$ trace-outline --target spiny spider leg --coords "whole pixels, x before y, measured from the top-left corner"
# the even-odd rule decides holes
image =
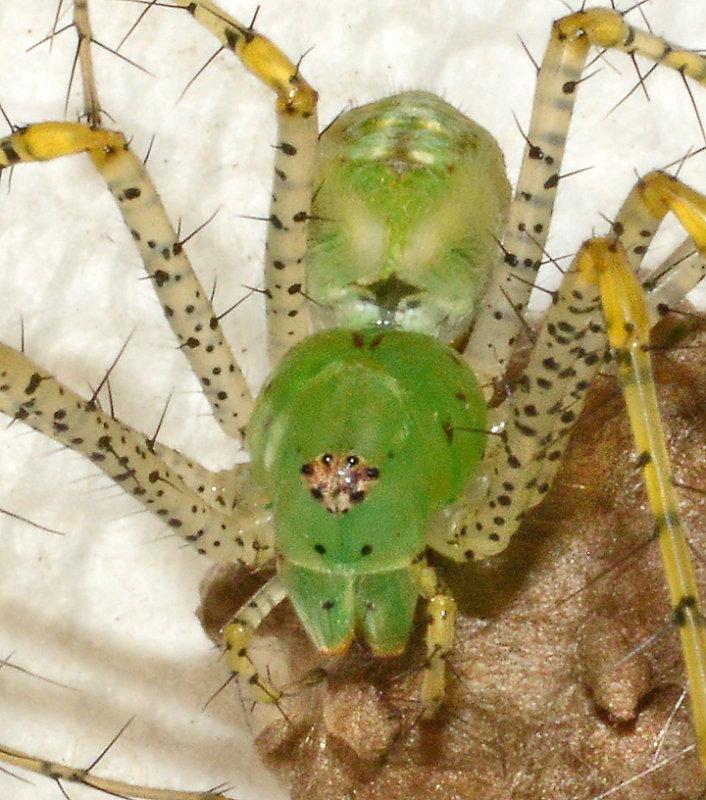
[[[657,399],[649,354],[649,322],[644,295],[619,239],[591,239],[578,254],[578,264],[587,279],[599,285],[611,345],[615,353],[622,387],[656,525],[674,611],[672,620],[679,627],[686,664],[692,710],[702,764],[706,769],[706,632],[688,545],[681,517]],[[677,215],[703,254],[706,250],[706,198],[661,172],[645,177],[635,201],[659,221],[670,210]]]
[[[204,553],[214,548],[228,563],[243,556],[253,566],[270,559],[271,517],[245,465],[217,474],[113,418],[101,410],[95,398],[87,402],[15,349],[0,343],[0,372],[3,377],[0,393],[0,409],[13,419],[21,421],[90,459],[114,481]],[[2,166],[13,166],[22,161],[43,160],[86,151],[105,178],[133,235],[169,320],[211,402],[214,414],[224,429],[236,438],[242,435],[253,402],[241,372],[231,354],[209,302],[182,249],[143,164],[130,152],[122,135],[100,129],[101,109],[91,59],[92,34],[85,0],[74,1],[74,23],[79,39],[77,54],[84,90],[84,112],[92,127],[70,123],[44,123],[19,130],[2,141]],[[162,789],[96,776],[92,770],[51,762],[0,744],[0,761],[51,778],[61,789],[63,782],[84,785],[112,795],[159,800],[228,800],[222,792]],[[188,508],[195,523],[187,534],[176,510]],[[236,413],[227,417],[218,411],[225,399]],[[206,334],[198,321],[190,333],[188,323],[201,319],[210,319]],[[231,368],[211,367],[227,359]],[[208,339],[203,348],[192,333]],[[236,507],[239,524],[230,517]]]
[[[110,155],[100,144],[88,150],[96,167],[105,179],[136,245],[159,298],[165,314],[214,412],[214,416],[225,432],[236,440],[243,439],[253,402],[249,388],[225,338],[219,320],[214,313],[208,296],[197,277],[168,218],[156,189],[143,163],[129,149],[126,142],[113,144]],[[91,59],[92,36],[86,0],[80,0],[74,4],[74,20],[79,42],[78,47],[84,96],[84,114],[93,128],[101,122],[100,102]],[[43,158],[59,157],[63,153],[51,151],[51,141]]]
[[[0,744],[0,759],[3,763],[24,769],[46,777],[56,782],[60,791],[66,796],[62,783],[70,783],[91,787],[112,796],[149,800],[234,800],[218,791],[188,791],[154,788],[96,776],[90,770],[67,766],[35,757]]]
[[[265,563],[272,558],[268,525],[269,513],[242,516],[236,500],[237,513],[223,507],[226,502],[205,502],[201,495],[211,491],[211,487],[203,487],[200,493],[193,491],[154,454],[150,438],[121,423],[104,412],[93,402],[84,400],[13,348],[0,343],[0,410],[15,420],[19,420],[88,458],[119,486],[142,503],[174,532],[217,561],[239,561],[254,566]]]
[[[591,45],[639,55],[686,75],[701,83],[706,82],[706,58],[699,54],[670,45],[661,38],[628,24],[620,12],[601,8],[593,8],[562,18],[554,23],[551,36],[538,76],[534,103],[521,170],[510,212],[506,238],[503,243],[505,254],[497,268],[497,279],[485,297],[471,336],[466,354],[482,383],[489,383],[503,373],[539,267],[543,260],[568,132],[577,93]]]
[[[207,0],[174,0],[192,14],[196,20],[217,37],[224,47],[234,52],[248,70],[277,93],[276,108],[278,128],[278,143],[275,149],[274,180],[270,210],[266,252],[265,275],[268,334],[268,349],[272,366],[276,365],[283,354],[309,333],[309,322],[303,290],[305,283],[304,257],[307,246],[307,229],[311,204],[314,163],[318,138],[317,94],[299,74],[299,65],[291,62],[274,44],[251,28],[244,25]]]
[[[472,493],[453,514],[449,514],[451,537],[435,547],[457,561],[502,551],[519,525],[525,509],[534,505],[550,486],[566,443],[564,433],[572,424],[586,390],[603,358],[605,333],[614,352],[658,534],[673,605],[673,619],[680,629],[687,669],[694,722],[699,742],[701,761],[706,767],[706,632],[687,542],[676,496],[648,351],[650,321],[644,292],[635,274],[660,223],[671,210],[686,230],[703,258],[706,253],[706,198],[665,173],[655,171],[640,181],[627,199],[619,215],[612,239],[591,239],[582,248],[563,281],[543,325],[522,379],[509,401],[511,420],[495,449],[501,464],[491,478],[486,503],[478,508],[478,497]],[[597,298],[593,286],[599,288],[604,322],[596,316]],[[554,425],[546,425],[547,418],[554,418]],[[622,245],[623,240],[632,243],[628,249]]]

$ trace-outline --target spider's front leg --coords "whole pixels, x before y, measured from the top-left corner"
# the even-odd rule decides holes
[[[206,472],[163,448],[164,457],[176,468],[173,475],[158,454],[158,446],[149,438],[101,412],[95,398],[86,402],[15,350],[3,345],[0,365],[4,379],[0,391],[0,409],[14,419],[18,419],[87,457],[127,492],[131,494],[199,550],[214,559],[259,564],[271,558],[271,531],[266,510],[236,521],[232,513],[234,500],[229,504],[208,499],[213,481],[199,485]],[[249,390],[234,360],[207,297],[180,246],[142,163],[131,153],[122,134],[73,123],[42,123],[20,130],[0,141],[0,165],[9,166],[28,161],[40,161],[80,152],[88,152],[100,172],[104,175],[141,249],[168,318],[173,321],[185,352],[190,355],[197,375],[212,360],[212,384],[235,388],[233,405],[223,407],[219,395],[225,388],[210,396],[215,408],[234,409],[229,416],[220,415],[223,426],[230,429],[243,410],[242,399],[249,414]],[[194,332],[201,337],[192,347],[184,337],[189,317],[195,315]],[[169,273],[157,265],[169,262]],[[166,238],[174,243],[169,248],[162,246]],[[199,321],[205,317],[212,322],[206,327]],[[224,358],[231,366],[226,370],[221,366]],[[250,497],[253,491],[246,486],[243,493]],[[243,472],[248,467],[239,467],[234,473]]]
[[[117,484],[163,521],[169,532],[180,535],[200,552],[215,559],[259,565],[272,559],[272,519],[244,464],[223,475],[212,473],[144,434],[125,425],[101,409],[96,394],[86,401],[15,349],[0,344],[0,410],[14,420],[21,421],[88,458]],[[143,164],[131,153],[123,135],[100,128],[100,105],[90,65],[91,36],[85,1],[75,3],[75,20],[79,33],[79,56],[84,70],[85,110],[93,126],[61,122],[36,124],[17,130],[0,143],[0,166],[9,167],[86,151],[108,184],[137,245],[167,317],[223,428],[236,439],[242,436],[250,414],[251,395],[221,331],[219,320],[187,259]],[[215,791],[194,792],[158,789],[100,778],[90,769],[70,768],[0,745],[0,761],[23,767],[59,781],[72,781],[123,796],[164,798],[170,800],[220,800],[225,796]]]
[[[243,437],[252,406],[250,391],[228,345],[218,319],[212,310],[208,295],[200,283],[164,210],[157,192],[143,164],[130,150],[122,134],[75,123],[51,122],[27,126],[0,141],[0,168],[14,166],[23,162],[42,161],[83,152],[88,153],[107,184],[139,250],[168,320],[203,389],[217,420],[226,433],[237,439]]]

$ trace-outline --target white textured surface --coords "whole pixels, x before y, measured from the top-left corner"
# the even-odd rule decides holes
[[[0,656],[76,689],[58,689],[8,669],[0,671],[0,740],[35,753],[79,764],[90,762],[125,720],[137,717],[104,762],[104,773],[150,784],[202,788],[226,782],[240,800],[278,797],[274,781],[255,763],[235,692],[227,691],[203,713],[200,706],[223,680],[224,672],[193,616],[198,580],[206,566],[81,459],[17,425],[0,435],[0,506],[65,532],[61,538],[0,518]],[[136,330],[127,352],[111,379],[118,414],[133,425],[152,431],[168,394],[175,391],[162,437],[212,466],[226,465],[236,452],[217,431],[163,320],[125,229],[85,158],[21,168],[0,189],[0,338],[17,345],[22,317],[28,353],[81,392],[96,384],[130,332]],[[179,92],[216,47],[185,13],[156,8],[122,51],[150,72],[146,75],[104,53],[96,54],[103,105],[142,154],[155,133],[150,164],[168,210],[189,231],[219,209],[216,219],[188,247],[206,285],[218,274],[217,307],[222,310],[243,294],[241,284],[260,285],[263,225],[238,215],[266,215],[273,125],[269,95],[230,58],[222,54],[178,103]],[[559,0],[359,0],[355,2],[262,0],[257,26],[294,58],[311,48],[302,70],[320,92],[322,124],[344,107],[408,87],[434,90],[489,127],[505,148],[511,180],[516,176],[522,144],[512,113],[526,126],[535,74],[518,40],[519,34],[539,61],[552,19],[566,12]],[[630,61],[616,53],[584,91],[564,171],[595,167],[563,185],[550,251],[555,257],[574,251],[582,238],[605,229],[597,211],[613,214],[638,173],[669,162],[700,143],[697,125],[679,78],[651,76],[649,105],[638,90],[616,113],[607,114],[633,81]],[[61,118],[74,42],[71,32],[27,54],[26,49],[50,31],[55,5],[47,0],[25,0],[0,6],[0,103],[15,124]],[[703,48],[706,6],[693,0],[654,0],[642,6],[654,30],[683,45]],[[243,362],[254,382],[262,378],[262,308],[253,298],[227,320],[233,343],[249,351]],[[94,0],[91,9],[96,36],[114,46],[140,10],[133,4]],[[0,797],[39,800],[59,797],[57,788],[38,777],[30,787],[0,773]],[[227,10],[247,21],[255,4],[228,0]],[[74,118],[80,101],[72,92],[68,118]],[[73,800],[96,795],[70,788]]]

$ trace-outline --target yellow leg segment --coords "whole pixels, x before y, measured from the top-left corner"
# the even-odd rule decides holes
[[[445,696],[446,672],[445,658],[454,644],[456,620],[456,602],[441,582],[434,569],[423,559],[413,565],[420,592],[428,601],[428,616],[425,637],[427,655],[421,693],[422,714],[426,718],[432,717]]]
[[[673,620],[679,627],[686,665],[693,716],[702,764],[706,767],[706,633],[684,528],[680,516],[648,352],[649,326],[645,296],[637,278],[631,271],[623,247],[614,239],[594,239],[584,244],[576,260],[585,278],[599,286],[610,343],[616,354],[620,378],[651,506],[654,515],[674,612]],[[650,202],[661,201],[661,214],[669,207],[682,218],[683,207],[693,208],[694,203],[706,211],[705,200],[674,179],[665,180],[667,176],[658,176],[646,182],[646,195]],[[696,215],[687,214],[696,229],[695,241],[704,241],[706,226],[703,215],[696,225]]]
[[[119,133],[102,129],[93,129],[79,123],[57,122],[45,122],[31,125],[16,132],[0,141],[0,167],[8,167],[21,162],[44,161],[84,152],[115,150],[123,149],[126,144],[124,137]]]
[[[616,48],[628,53],[635,52],[656,62],[676,70],[702,83],[706,77],[706,63],[702,54],[669,46],[659,37],[629,25],[619,11],[603,8],[592,8],[569,15],[555,22],[557,34],[564,39],[570,39],[578,35],[585,35],[592,44],[602,48]]]
[[[276,92],[278,100],[278,112],[305,116],[309,116],[316,111],[317,94],[301,76],[298,67],[270,40],[226,14],[222,9],[208,0],[173,0],[179,5],[187,9],[197,21],[218,39],[227,48],[233,51],[247,69],[261,81]]]

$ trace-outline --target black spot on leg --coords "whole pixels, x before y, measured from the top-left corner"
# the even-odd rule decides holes
[[[155,282],[158,287],[162,287],[165,283],[169,281],[170,277],[170,273],[160,269],[156,270],[153,277]]]
[[[559,365],[553,357],[548,357],[542,361],[542,366],[546,369],[551,371],[555,371],[559,369]]]
[[[32,375],[23,392],[27,395],[32,395],[38,388],[42,381],[42,376],[38,373],[34,372]]]
[[[559,175],[555,173],[547,179],[543,185],[546,190],[554,188],[558,185],[559,181]]]
[[[636,461],[636,468],[643,468],[647,466],[652,460],[651,454],[647,451],[642,451],[639,455]]]

